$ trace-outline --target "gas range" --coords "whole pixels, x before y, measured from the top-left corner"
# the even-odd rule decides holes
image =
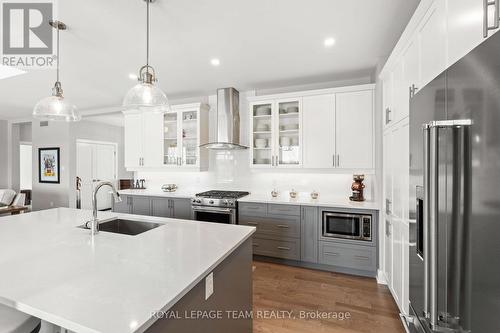
[[[191,200],[193,206],[204,206],[221,207],[225,207],[236,208],[237,204],[237,199],[245,196],[250,194],[249,192],[235,191],[227,191],[213,190],[210,191],[199,193]]]

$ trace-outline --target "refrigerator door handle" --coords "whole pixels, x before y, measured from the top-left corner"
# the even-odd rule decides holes
[[[440,128],[436,126],[429,128],[429,152],[428,156],[429,160],[428,196],[427,239],[429,254],[426,261],[426,266],[428,269],[428,306],[430,323],[432,328],[437,327],[438,321],[438,301],[437,297],[438,289],[438,264],[437,255],[439,208],[439,199],[438,195],[439,187],[439,149],[438,144]]]
[[[424,181],[423,216],[423,246],[424,270],[424,315],[427,319],[430,313],[429,304],[430,267],[429,234],[429,217],[430,197],[429,193],[430,185],[429,181],[430,177],[430,146],[429,148],[430,140],[430,130],[427,124],[423,126],[423,142],[424,152],[423,156],[424,168],[423,183]]]
[[[439,152],[438,143],[440,130],[453,128],[462,130],[472,125],[472,120],[468,119],[463,119],[459,120],[453,120],[433,121],[424,126],[424,213],[424,256],[425,260],[424,271],[425,276],[424,287],[427,286],[426,294],[427,300],[424,304],[424,311],[429,317],[432,329],[438,327],[439,316],[438,309],[438,248],[439,199],[438,195],[439,185]],[[428,251],[426,256],[425,250]]]

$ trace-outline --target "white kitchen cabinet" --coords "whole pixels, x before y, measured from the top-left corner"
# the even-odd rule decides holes
[[[249,98],[251,145],[251,168],[296,168],[344,170],[374,170],[374,85],[362,85],[275,95],[254,97]]]
[[[162,127],[163,114],[158,112],[144,112],[142,120],[143,132],[142,139],[142,155],[143,157],[142,166],[149,167],[158,167],[162,165],[163,140],[163,125]]]
[[[392,71],[388,75],[382,79],[383,99],[383,125],[384,129],[392,125],[393,121],[393,113],[394,93],[393,80],[394,80]]]
[[[136,168],[141,165],[142,149],[142,115],[138,113],[131,114],[124,114],[124,144],[125,148],[124,155],[124,162],[126,168]]]
[[[409,182],[409,120],[407,118],[385,131],[383,141],[384,147],[383,166],[383,198],[385,207],[383,214],[385,221],[384,256],[384,271],[388,285],[402,313],[408,313],[408,294],[409,290],[408,267],[408,236]]]
[[[446,0],[435,0],[428,10],[421,23],[418,30],[420,57],[420,86],[424,86],[430,82],[442,72],[446,67],[447,60],[446,57],[447,34],[446,17]]]
[[[402,229],[401,220],[393,218],[392,229],[392,280],[391,287],[396,303],[401,307],[403,288],[403,271],[402,267],[403,259]]]
[[[157,167],[161,166],[163,145],[162,138],[163,127],[162,126],[163,114],[158,112],[125,111],[124,114],[124,123],[125,129],[124,133],[125,153],[125,167],[129,169],[144,167]]]
[[[406,84],[404,76],[404,63],[403,59],[400,59],[395,66],[392,72],[393,82],[393,106],[391,114],[392,118],[390,125],[394,125],[406,116],[407,116],[408,112],[407,110],[409,97],[408,96],[408,87]]]
[[[336,124],[335,128],[336,136],[336,143],[337,167],[345,169],[373,169],[374,159],[373,110],[374,101],[373,90],[361,90],[363,91],[344,92],[336,94]]]
[[[385,221],[386,235],[383,247],[384,269],[388,284],[402,313],[408,313],[409,284],[408,241],[409,224],[415,223],[409,219],[410,194],[409,189],[409,109],[411,95],[419,91],[441,73],[485,40],[498,31],[498,29],[489,30],[485,38],[483,28],[486,0],[422,0],[383,69],[380,75],[383,87],[383,108],[389,111],[384,118],[383,161],[383,200],[385,207],[383,214]],[[487,19],[490,26],[498,23],[499,18],[494,16],[494,2],[487,6]]]
[[[192,104],[172,106],[171,110],[165,113],[162,122],[162,135],[161,139],[164,140],[163,161],[163,165],[170,168],[197,168],[206,169],[208,166],[208,150],[199,146],[208,142],[208,109],[205,105],[198,103]]]
[[[409,224],[404,222],[403,222],[401,226],[402,251],[402,265],[401,263],[402,269],[402,289],[400,307],[404,314],[409,314]]]
[[[394,131],[390,129],[384,133],[383,142],[383,180],[384,205],[383,209],[386,215],[390,216],[392,215],[393,193],[393,185],[394,167],[393,163],[395,156],[393,152],[394,136]]]
[[[336,163],[335,138],[335,131],[332,129],[336,128],[335,123],[335,94],[326,94],[322,95],[308,96],[303,98],[303,143],[304,147],[303,158],[303,164],[304,168],[334,168]]]
[[[199,103],[173,106],[169,112],[152,112],[124,111],[124,125],[125,129],[124,142],[125,167],[129,170],[133,171],[145,168],[196,168],[202,171],[208,167],[208,150],[198,147],[208,141],[208,120],[207,107]]]
[[[403,55],[402,59],[403,63],[403,84],[400,88],[400,94],[399,116],[398,120],[406,119],[409,115],[409,100],[418,90],[421,86],[420,81],[421,61],[420,54],[420,47],[418,38],[416,36],[410,43]]]
[[[490,36],[498,31],[498,29],[489,31],[485,39],[483,29],[484,19],[484,0],[447,0],[447,28],[448,50],[448,67],[464,56]],[[498,19],[494,17],[494,6],[488,6],[488,25],[493,26]]]
[[[387,284],[392,289],[392,283],[393,261],[393,234],[392,219],[390,216],[386,215],[384,219],[385,222],[384,225],[385,232],[383,252],[384,264],[384,271]]]
[[[294,168],[302,166],[302,98],[287,98],[258,101],[250,103],[251,117],[251,126],[250,130],[251,136],[251,166],[255,168]]]

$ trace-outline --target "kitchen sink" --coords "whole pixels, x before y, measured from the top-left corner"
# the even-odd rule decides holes
[[[134,236],[148,231],[154,229],[163,225],[158,223],[137,221],[121,219],[117,218],[112,220],[107,220],[100,222],[99,227],[99,232],[108,232],[122,234],[130,235]],[[89,229],[88,225],[91,223],[89,222],[79,227]]]

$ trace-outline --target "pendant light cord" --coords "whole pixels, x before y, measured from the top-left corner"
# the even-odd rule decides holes
[[[56,69],[57,82],[59,82],[59,75],[60,53],[60,49],[59,44],[60,46],[59,40],[60,36],[59,35],[60,30],[59,27],[59,22],[57,25],[57,57],[56,61],[57,71]]]
[[[150,36],[150,7],[149,9],[150,4],[150,0],[146,0],[147,6],[147,18],[146,41],[146,46],[147,50],[146,55],[146,66],[147,64],[146,70],[148,74],[149,72],[149,62],[150,46],[149,42]]]

